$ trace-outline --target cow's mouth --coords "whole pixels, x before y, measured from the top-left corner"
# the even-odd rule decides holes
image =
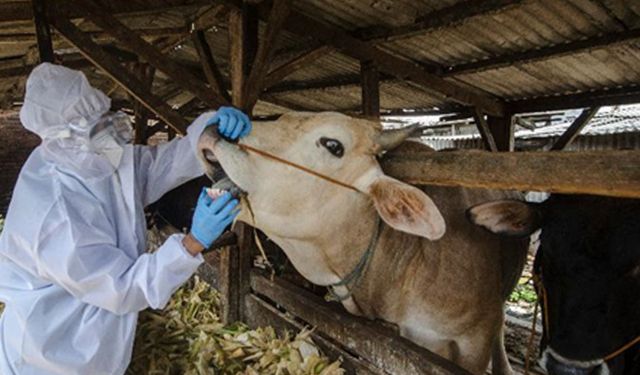
[[[212,186],[213,189],[216,189],[228,191],[234,198],[239,199],[242,197],[247,195],[247,193],[237,186],[230,178],[225,176],[225,177],[214,182]]]
[[[238,199],[243,196],[246,196],[246,192],[240,188],[229,178],[212,151],[205,149],[203,151],[203,158],[208,165],[207,172],[207,176],[213,183],[212,188],[221,190],[225,190],[231,193],[234,197]]]

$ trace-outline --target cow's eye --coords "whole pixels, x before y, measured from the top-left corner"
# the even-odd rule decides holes
[[[344,155],[344,148],[341,142],[335,139],[328,138],[324,137],[321,137],[319,141],[322,146],[324,147],[333,155],[340,158]]]

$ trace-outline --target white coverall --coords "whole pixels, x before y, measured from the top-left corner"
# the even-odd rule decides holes
[[[95,173],[98,169],[77,169],[75,165],[55,162],[66,151],[54,148],[55,154],[46,150],[47,139],[33,151],[20,174],[7,215],[5,227],[0,239],[0,300],[7,305],[0,319],[0,375],[74,375],[123,374],[130,362],[138,312],[146,308],[163,308],[174,291],[194,273],[203,260],[201,254],[193,258],[181,244],[182,235],[173,235],[153,254],[144,253],[146,224],[143,207],[157,200],[167,191],[203,173],[194,151],[197,139],[212,113],[201,115],[190,127],[188,135],[157,147],[127,145],[116,173]],[[62,120],[81,124],[96,111],[103,113],[109,108],[109,100],[104,94],[90,87],[83,74],[69,70],[62,96],[47,99],[56,83],[43,80],[43,94],[25,101],[21,115],[24,126],[40,134]],[[76,150],[69,160],[87,156]],[[33,84],[31,93],[38,92]],[[86,165],[96,165],[95,160]]]

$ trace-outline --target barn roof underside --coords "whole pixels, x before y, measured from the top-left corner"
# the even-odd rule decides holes
[[[635,0],[503,0],[467,1],[451,0],[295,0],[293,11],[345,32],[367,45],[385,53],[417,64],[423,71],[486,97],[499,100],[511,111],[517,112],[589,106],[595,102],[605,104],[640,102],[640,2]],[[254,111],[258,115],[275,115],[291,109],[317,111],[332,110],[355,113],[361,109],[360,62],[348,51],[325,41],[321,43],[296,30],[283,32],[278,38],[271,70],[312,50],[319,50],[314,59],[264,90]],[[195,24],[203,29],[224,79],[229,80],[229,46],[227,14],[231,1],[120,0],[102,2],[122,21],[163,52],[165,56],[203,77],[198,55],[189,36],[190,25]],[[0,1],[0,105],[5,109],[19,107],[26,75],[38,58],[30,1]],[[380,88],[380,105],[383,113],[402,113],[411,110],[417,113],[463,111],[464,103],[433,91],[429,86],[382,70]],[[124,107],[131,103],[126,92],[99,69],[94,67],[52,28],[55,52],[65,64],[84,70],[94,83]],[[74,17],[74,23],[122,60],[136,60],[136,54],[87,20]],[[180,106],[194,98],[174,81],[158,71],[151,90],[173,106]],[[193,114],[204,108],[202,104],[192,108]]]

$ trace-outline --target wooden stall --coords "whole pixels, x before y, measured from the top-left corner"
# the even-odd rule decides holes
[[[593,194],[640,198],[640,150],[573,153],[562,151],[588,122],[597,106],[640,102],[640,7],[634,2],[515,0],[402,1],[232,0],[167,0],[125,1],[36,0],[0,2],[0,104],[7,109],[19,108],[23,79],[38,61],[53,61],[85,71],[95,84],[114,97],[113,108],[123,109],[135,116],[138,144],[162,133],[169,138],[184,133],[190,119],[205,109],[233,104],[258,118],[273,118],[289,110],[336,111],[375,118],[386,115],[463,114],[473,116],[488,151],[392,155],[383,166],[390,175],[414,184],[421,184]],[[328,303],[290,280],[273,277],[254,267],[254,233],[248,226],[238,226],[233,246],[207,256],[212,268],[209,278],[223,295],[225,321],[243,320],[254,326],[268,324],[283,330],[314,326],[313,338],[331,357],[342,357],[349,372],[361,374],[461,374],[465,371],[397,335],[393,328],[349,315],[338,305]],[[514,116],[520,113],[569,108],[587,108],[550,152],[513,152]]]

